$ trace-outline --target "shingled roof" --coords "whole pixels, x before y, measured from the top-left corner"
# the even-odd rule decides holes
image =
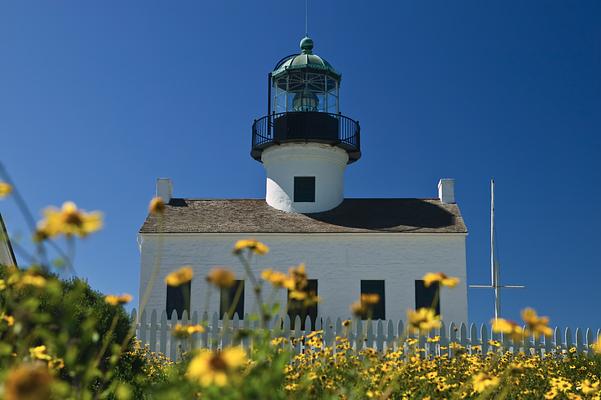
[[[149,215],[141,228],[139,233],[374,233],[468,233],[457,204],[443,204],[438,199],[388,198],[346,199],[335,209],[324,212],[308,214],[289,213],[272,208],[262,199],[185,199],[173,198],[166,207],[161,223],[156,215]]]

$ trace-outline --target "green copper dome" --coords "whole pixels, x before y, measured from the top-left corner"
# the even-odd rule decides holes
[[[315,72],[323,72],[335,79],[340,80],[341,74],[336,71],[328,61],[313,53],[314,41],[308,37],[304,37],[300,43],[301,53],[299,54],[290,56],[285,58],[277,64],[275,69],[271,74],[275,78],[285,74],[289,71],[300,70],[309,70]]]

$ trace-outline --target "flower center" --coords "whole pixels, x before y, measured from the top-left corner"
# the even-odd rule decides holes
[[[221,354],[217,353],[210,358],[209,364],[212,370],[219,371],[224,371],[227,369],[227,365],[225,361],[221,356]]]

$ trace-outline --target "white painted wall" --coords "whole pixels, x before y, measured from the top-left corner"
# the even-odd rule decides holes
[[[288,143],[277,146],[272,146],[264,150],[262,154],[262,161],[265,168],[267,177],[266,190],[266,200],[269,205],[277,209],[290,212],[310,213],[329,210],[340,204],[344,197],[343,191],[344,187],[344,173],[348,160],[348,154],[343,150],[335,146],[315,143]],[[316,190],[314,203],[304,202],[298,203],[294,201],[294,176],[316,176]]]
[[[311,279],[318,279],[318,294],[322,300],[318,310],[322,316],[347,318],[350,314],[348,306],[359,298],[361,279],[385,279],[386,319],[405,319],[406,310],[415,307],[414,281],[421,278],[425,273],[441,271],[460,278],[461,283],[454,289],[443,288],[441,292],[441,313],[444,321],[467,322],[466,258],[465,234],[416,234],[372,233],[367,234],[256,234],[252,236],[270,246],[271,252],[265,256],[255,256],[253,262],[253,269],[258,276],[262,269],[270,267],[284,271],[290,266],[305,262]],[[243,234],[168,234],[163,236],[156,234],[143,234],[141,240],[141,260],[140,299],[148,284],[154,265],[159,265],[158,276],[148,301],[147,310],[155,309],[160,313],[165,309],[166,289],[163,279],[168,273],[183,265],[192,265],[196,274],[191,286],[192,310],[219,312],[219,294],[217,290],[208,286],[204,278],[213,266],[228,266],[240,277],[244,276],[243,268],[231,251],[236,240],[250,237]],[[250,283],[247,279],[245,293],[245,313],[256,311]],[[277,297],[285,305],[286,293],[282,291]]]

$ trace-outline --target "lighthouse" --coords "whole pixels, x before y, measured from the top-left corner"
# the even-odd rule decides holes
[[[140,299],[147,297],[146,310],[157,314],[157,320],[185,320],[187,316],[206,312],[213,318],[228,318],[232,304],[239,319],[247,321],[259,307],[249,271],[258,278],[266,267],[284,271],[290,266],[304,263],[307,269],[309,290],[319,296],[321,302],[307,307],[292,297],[290,291],[283,289],[273,293],[273,301],[279,303],[291,321],[300,321],[300,329],[310,329],[319,321],[350,318],[350,305],[365,295],[377,294],[378,302],[373,307],[372,320],[397,320],[405,318],[407,309],[431,307],[446,321],[467,322],[466,253],[467,229],[456,200],[454,179],[440,179],[437,194],[426,198],[367,197],[349,198],[344,196],[344,174],[346,167],[361,158],[359,122],[341,113],[340,102],[341,73],[315,52],[312,38],[304,37],[297,53],[281,59],[268,74],[267,114],[253,121],[251,156],[266,169],[266,198],[200,198],[175,196],[171,179],[157,179],[155,193],[166,201],[162,215],[149,214],[139,232],[138,242],[141,254]],[[269,253],[261,257],[255,257],[249,265],[241,265],[231,250],[235,242],[246,237],[259,240],[270,247]],[[235,287],[216,290],[205,278],[215,266],[228,266],[236,276]],[[166,276],[183,265],[191,266],[195,276],[185,287],[175,288],[162,284]],[[453,289],[424,284],[425,273],[438,271],[459,278],[461,282]],[[153,288],[148,296],[144,292],[149,285]]]
[[[304,37],[300,43],[300,53],[285,57],[279,61],[268,75],[267,115],[254,121],[252,128],[252,157],[263,164],[266,172],[266,201],[268,205],[281,211],[303,213],[315,213],[330,210],[341,204],[344,199],[344,172],[347,165],[360,159],[360,123],[340,113],[340,92],[341,74],[327,61],[313,52],[314,42],[310,37]]]

